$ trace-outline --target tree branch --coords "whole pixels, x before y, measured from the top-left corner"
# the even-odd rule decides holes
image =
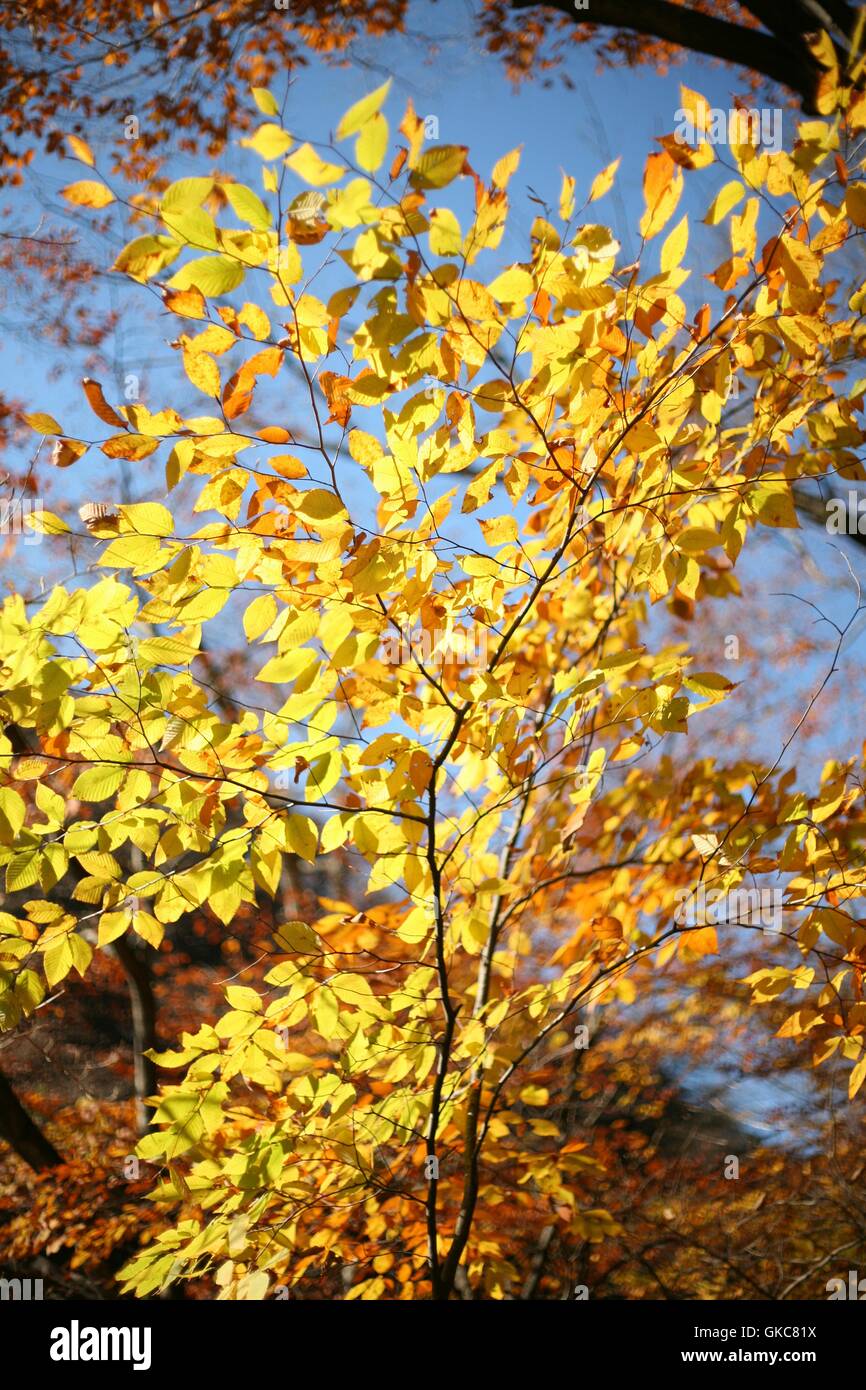
[[[39,1172],[61,1165],[64,1160],[25,1110],[6,1078],[0,1072],[0,1136],[34,1171]]]
[[[512,9],[543,8],[557,10],[578,24],[625,29],[672,43],[683,48],[745,68],[751,68],[801,96],[808,105],[819,70],[812,61],[780,43],[776,36],[725,21],[665,0],[593,0],[590,10],[576,10],[571,0],[546,0],[541,7],[533,0],[511,0]],[[788,4],[776,6],[781,16],[791,14]],[[803,17],[803,28],[813,27]]]

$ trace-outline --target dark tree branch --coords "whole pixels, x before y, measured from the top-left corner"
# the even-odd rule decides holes
[[[34,1171],[39,1172],[61,1165],[64,1160],[25,1110],[6,1078],[0,1072],[0,1136]]]
[[[557,10],[578,24],[629,30],[757,72],[799,95],[808,110],[821,72],[802,41],[802,35],[822,27],[813,10],[799,0],[772,0],[747,6],[771,32],[752,29],[663,0],[593,0],[589,10],[576,10],[572,0],[547,0],[539,7],[534,0],[512,0],[513,9],[542,8]],[[821,2],[836,25],[850,35],[857,15],[846,3]]]

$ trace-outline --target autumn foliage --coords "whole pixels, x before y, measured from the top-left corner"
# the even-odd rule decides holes
[[[75,1268],[142,1298],[179,1285],[195,1297],[563,1298],[577,1283],[609,1296],[787,1297],[801,1276],[814,1295],[826,1250],[865,1238],[847,1186],[857,1182],[857,1111],[866,1077],[863,748],[840,748],[816,778],[797,771],[797,724],[768,763],[730,747],[713,718],[750,698],[725,662],[695,664],[699,630],[741,592],[738,572],[771,531],[799,529],[795,483],[863,479],[863,288],[850,283],[851,250],[866,226],[865,103],[839,76],[822,116],[803,123],[791,150],[735,143],[721,172],[701,95],[682,89],[699,137],[694,147],[667,135],[646,162],[638,260],[627,265],[599,206],[617,178],[617,160],[584,189],[565,175],[557,205],[537,210],[518,259],[502,255],[517,149],[483,173],[465,145],[429,143],[415,110],[393,111],[387,81],[344,113],[332,140],[297,143],[271,90],[255,81],[238,136],[257,161],[250,186],[210,172],[158,186],[101,169],[83,137],[69,134],[67,201],[80,210],[125,205],[130,239],[113,266],[165,313],[176,391],[160,401],[123,403],[94,378],[82,382],[94,429],[79,439],[42,403],[27,423],[70,480],[99,458],[102,487],[39,520],[48,547],[78,536],[92,555],[87,581],[59,584],[35,603],[13,594],[0,609],[0,852],[6,888],[0,923],[0,1021],[11,1036],[27,1036],[57,1009],[112,1010],[127,979],[140,1013],[156,980],[160,1038],[136,1059],[144,1134],[112,1096],[93,1112],[102,1167],[67,1152],[64,1166],[5,1181],[9,1259],[68,1253]],[[764,1144],[721,1219],[722,1161],[683,1139],[677,1066],[689,1048],[707,1056],[721,1040],[759,1050],[767,1077],[800,1069],[820,1094],[830,1071],[852,1103],[832,1165],[811,1145],[812,1219],[788,1205],[804,1169]],[[698,263],[706,303],[686,310],[695,228],[680,206],[686,184],[706,189],[706,223],[725,243],[719,264]],[[848,630],[839,626],[803,719],[831,697]],[[147,470],[149,500],[120,501],[112,482],[119,462]],[[716,913],[690,916],[682,905],[709,894]],[[762,891],[780,905],[772,922],[756,910]]]

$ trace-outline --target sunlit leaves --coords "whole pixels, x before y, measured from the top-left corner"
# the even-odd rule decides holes
[[[251,227],[260,230],[267,230],[272,224],[271,216],[261,199],[254,192],[244,185],[235,182],[222,185],[226,198],[237,216]]]
[[[360,131],[380,110],[385,101],[391,86],[391,81],[389,78],[385,83],[357,102],[343,115],[336,129],[336,139],[341,140]]]
[[[114,195],[105,185],[98,182],[85,180],[74,183],[61,190],[63,196],[73,205],[97,209],[103,208],[114,202]]]
[[[265,115],[274,116],[279,113],[279,107],[276,99],[269,89],[259,87],[252,87],[251,91],[256,104],[259,110]]]
[[[132,281],[173,279],[148,295],[171,330],[156,398],[124,405],[86,378],[93,456],[111,480],[134,471],[137,502],[106,483],[84,507],[87,576],[25,606],[9,599],[0,626],[4,716],[33,738],[33,758],[9,752],[0,797],[0,854],[14,914],[8,959],[36,956],[41,989],[87,967],[86,947],[169,951],[177,924],[204,920],[229,948],[248,932],[257,954],[233,960],[225,1007],[163,1061],[175,1070],[140,1155],[174,1160],[181,1220],[171,1263],[134,1261],[126,1276],[137,1294],[173,1278],[174,1260],[197,1262],[227,1297],[262,1296],[256,1260],[300,1280],[315,1237],[358,1274],[359,1297],[388,1292],[383,1206],[369,1173],[394,1170],[389,1219],[414,1252],[402,1289],[426,1284],[424,1135],[455,1160],[440,1176],[434,1216],[446,1247],[476,1142],[490,1171],[510,1174],[531,1221],[556,1221],[565,1241],[605,1242],[617,1226],[584,1185],[586,1159],[564,1143],[558,1098],[575,1023],[589,1011],[649,1009],[662,965],[684,995],[742,951],[756,1002],[771,1009],[790,992],[799,1006],[779,1032],[849,1066],[853,1096],[862,1083],[857,1014],[833,1015],[832,989],[807,959],[819,941],[846,955],[832,988],[852,991],[865,944],[852,910],[866,879],[841,876],[859,821],[859,764],[831,767],[813,787],[705,734],[720,704],[733,721],[750,681],[697,639],[741,592],[741,556],[774,528],[795,529],[801,477],[856,476],[863,426],[839,364],[863,355],[858,328],[837,308],[833,257],[861,216],[854,170],[844,195],[818,182],[833,145],[825,130],[806,130],[798,164],[735,147],[736,180],[665,140],[644,168],[641,240],[629,265],[608,226],[586,221],[578,179],[566,172],[505,230],[519,150],[502,156],[485,181],[462,144],[424,146],[424,121],[407,109],[388,172],[387,84],[349,109],[332,139],[292,146],[271,92],[253,89],[263,121],[244,146],[265,161],[260,193],[223,175],[179,180],[135,213],[142,231],[115,263]],[[472,1232],[466,1274],[506,1297],[515,1279]],[[785,933],[751,929],[752,882],[779,888]],[[39,411],[28,422],[71,463],[85,448]],[[81,873],[54,917],[43,906],[73,857]],[[720,915],[685,921],[679,909],[703,886]],[[675,216],[688,178],[705,219]],[[614,186],[615,160],[589,186],[592,203]],[[708,119],[702,97],[684,94],[699,138]],[[694,303],[683,288],[692,266],[707,277]],[[193,1206],[207,1209],[207,1232],[182,1226]],[[26,986],[9,1011],[19,1017],[39,991]],[[769,220],[766,199],[785,198],[784,222]],[[477,1128],[481,1096],[491,1097],[490,1127]]]
[[[75,158],[93,168],[95,162],[91,147],[80,137],[73,134],[68,134],[66,139],[70,149]]]
[[[291,136],[277,124],[268,122],[261,125],[253,136],[240,140],[241,144],[253,150],[261,159],[270,162],[285,154],[292,146]]]
[[[738,180],[731,180],[722,187],[715,197],[704,219],[708,225],[715,226],[722,222],[743,197],[744,193],[743,184]]]
[[[356,162],[362,169],[372,172],[377,171],[383,163],[387,149],[389,132],[387,120],[377,111],[363,126],[356,142],[355,155]]]
[[[309,143],[304,143],[291,155],[285,161],[288,168],[292,169],[304,183],[319,187],[335,183],[341,178],[345,171],[345,167],[321,158]]]
[[[589,197],[590,201],[596,201],[603,197],[613,186],[621,160],[617,158],[603,169],[595,178],[591,186]]]
[[[186,263],[169,281],[170,287],[181,291],[195,288],[208,298],[218,297],[235,289],[243,282],[245,274],[244,265],[238,260],[225,255],[216,255],[197,258]]]
[[[411,173],[410,180],[413,185],[420,189],[442,188],[448,185],[464,171],[468,151],[466,146],[452,145],[438,145],[420,155]]]
[[[645,211],[641,219],[640,227],[641,235],[648,239],[658,234],[670,218],[676,208],[682,193],[683,185],[682,171],[675,165],[666,152],[650,155],[646,163],[643,184]]]
[[[113,269],[121,271],[134,280],[143,282],[159,274],[178,257],[182,249],[179,243],[166,236],[149,234],[136,238],[126,246],[116,259]]]
[[[62,435],[63,430],[54,417],[44,412],[26,413],[23,418],[30,428],[43,435]]]

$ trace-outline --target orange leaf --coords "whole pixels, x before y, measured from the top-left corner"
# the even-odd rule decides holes
[[[93,379],[85,377],[81,382],[89,405],[94,414],[103,422],[115,428],[126,429],[126,421],[117,414],[110,406],[105,399],[101,385]]]
[[[278,444],[285,444],[291,442],[293,437],[290,432],[281,427],[271,426],[263,429],[258,432],[258,437],[267,443]]]
[[[280,348],[272,347],[255,354],[232,377],[226,385],[223,395],[223,406],[227,419],[233,419],[242,414],[248,409],[252,401],[255,385],[259,376],[265,374],[275,377],[279,371],[283,361],[283,352]]]
[[[330,411],[328,422],[335,421],[343,427],[347,426],[351,413],[351,404],[346,394],[352,383],[349,378],[330,372],[322,372],[319,377],[319,383],[325,395]]]
[[[184,290],[164,290],[163,301],[167,309],[179,315],[196,319],[204,319],[206,315],[206,301],[201,291],[194,287]]]
[[[159,440],[136,434],[125,434],[112,437],[101,445],[102,452],[111,458],[119,458],[134,461],[147,457],[159,447]]]

